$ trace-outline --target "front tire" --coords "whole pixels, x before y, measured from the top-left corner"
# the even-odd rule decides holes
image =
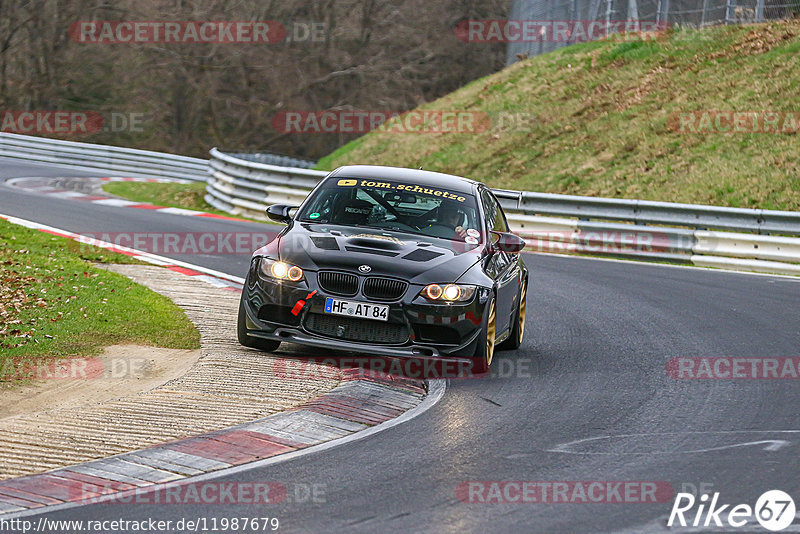
[[[493,297],[487,306],[488,316],[482,335],[478,339],[479,341],[473,360],[472,370],[473,374],[484,374],[489,372],[493,357],[495,348],[496,330],[496,311],[495,300]]]
[[[520,290],[520,297],[518,303],[517,311],[509,338],[502,343],[496,348],[499,350],[511,350],[518,349],[521,345],[523,340],[525,327],[526,313],[527,280]]]
[[[240,301],[238,314],[237,327],[237,335],[239,343],[243,346],[260,350],[266,352],[274,352],[280,345],[279,341],[270,340],[254,337],[247,335],[246,320],[246,313],[244,307],[244,303]]]

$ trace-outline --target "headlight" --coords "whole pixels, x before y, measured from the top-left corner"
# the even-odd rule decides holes
[[[266,258],[263,258],[260,264],[261,273],[265,276],[280,280],[288,280],[294,282],[301,281],[304,277],[303,271],[300,267],[286,263],[281,261],[277,261]]]
[[[470,300],[473,296],[476,290],[476,286],[469,285],[453,284],[440,285],[438,284],[429,284],[420,292],[420,296],[430,301],[437,302],[461,302]]]

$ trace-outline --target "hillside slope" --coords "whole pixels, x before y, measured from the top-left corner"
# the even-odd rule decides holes
[[[492,120],[488,129],[474,133],[400,133],[375,131],[342,147],[321,161],[319,167],[326,170],[345,164],[370,163],[423,168],[464,175],[498,187],[558,193],[777,209],[800,210],[800,93],[800,20],[749,26],[670,31],[655,40],[619,42],[610,41],[585,43],[522,61],[498,73],[476,81],[443,98],[423,106],[423,110],[465,110],[488,113]],[[724,129],[728,123],[713,112],[781,112],[777,126],[783,133],[721,133],[714,125],[717,120]],[[505,127],[497,124],[501,113],[534,118],[522,126]],[[695,123],[686,123],[689,112],[702,112]],[[749,131],[751,122],[743,121],[742,127]]]

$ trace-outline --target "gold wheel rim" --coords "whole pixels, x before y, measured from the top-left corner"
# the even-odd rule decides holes
[[[527,285],[523,285],[522,292],[519,307],[519,338],[520,342],[522,341],[524,334],[526,314],[526,305]]]
[[[487,327],[486,354],[486,358],[487,366],[491,364],[495,347],[496,327],[496,310],[494,301],[492,301],[489,313],[489,319]]]

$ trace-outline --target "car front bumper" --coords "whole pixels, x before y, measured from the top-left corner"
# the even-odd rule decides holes
[[[342,350],[381,356],[426,359],[459,359],[468,360],[473,356],[483,328],[485,309],[492,290],[480,287],[469,302],[433,304],[418,296],[424,286],[410,284],[402,298],[390,302],[368,299],[360,293],[353,297],[337,295],[326,292],[317,284],[317,273],[305,271],[305,280],[295,283],[266,278],[252,268],[243,289],[242,304],[245,312],[247,335],[265,339],[295,343],[314,348]],[[325,302],[328,297],[344,300],[389,306],[389,317],[387,322],[368,319],[357,319],[325,313]]]

